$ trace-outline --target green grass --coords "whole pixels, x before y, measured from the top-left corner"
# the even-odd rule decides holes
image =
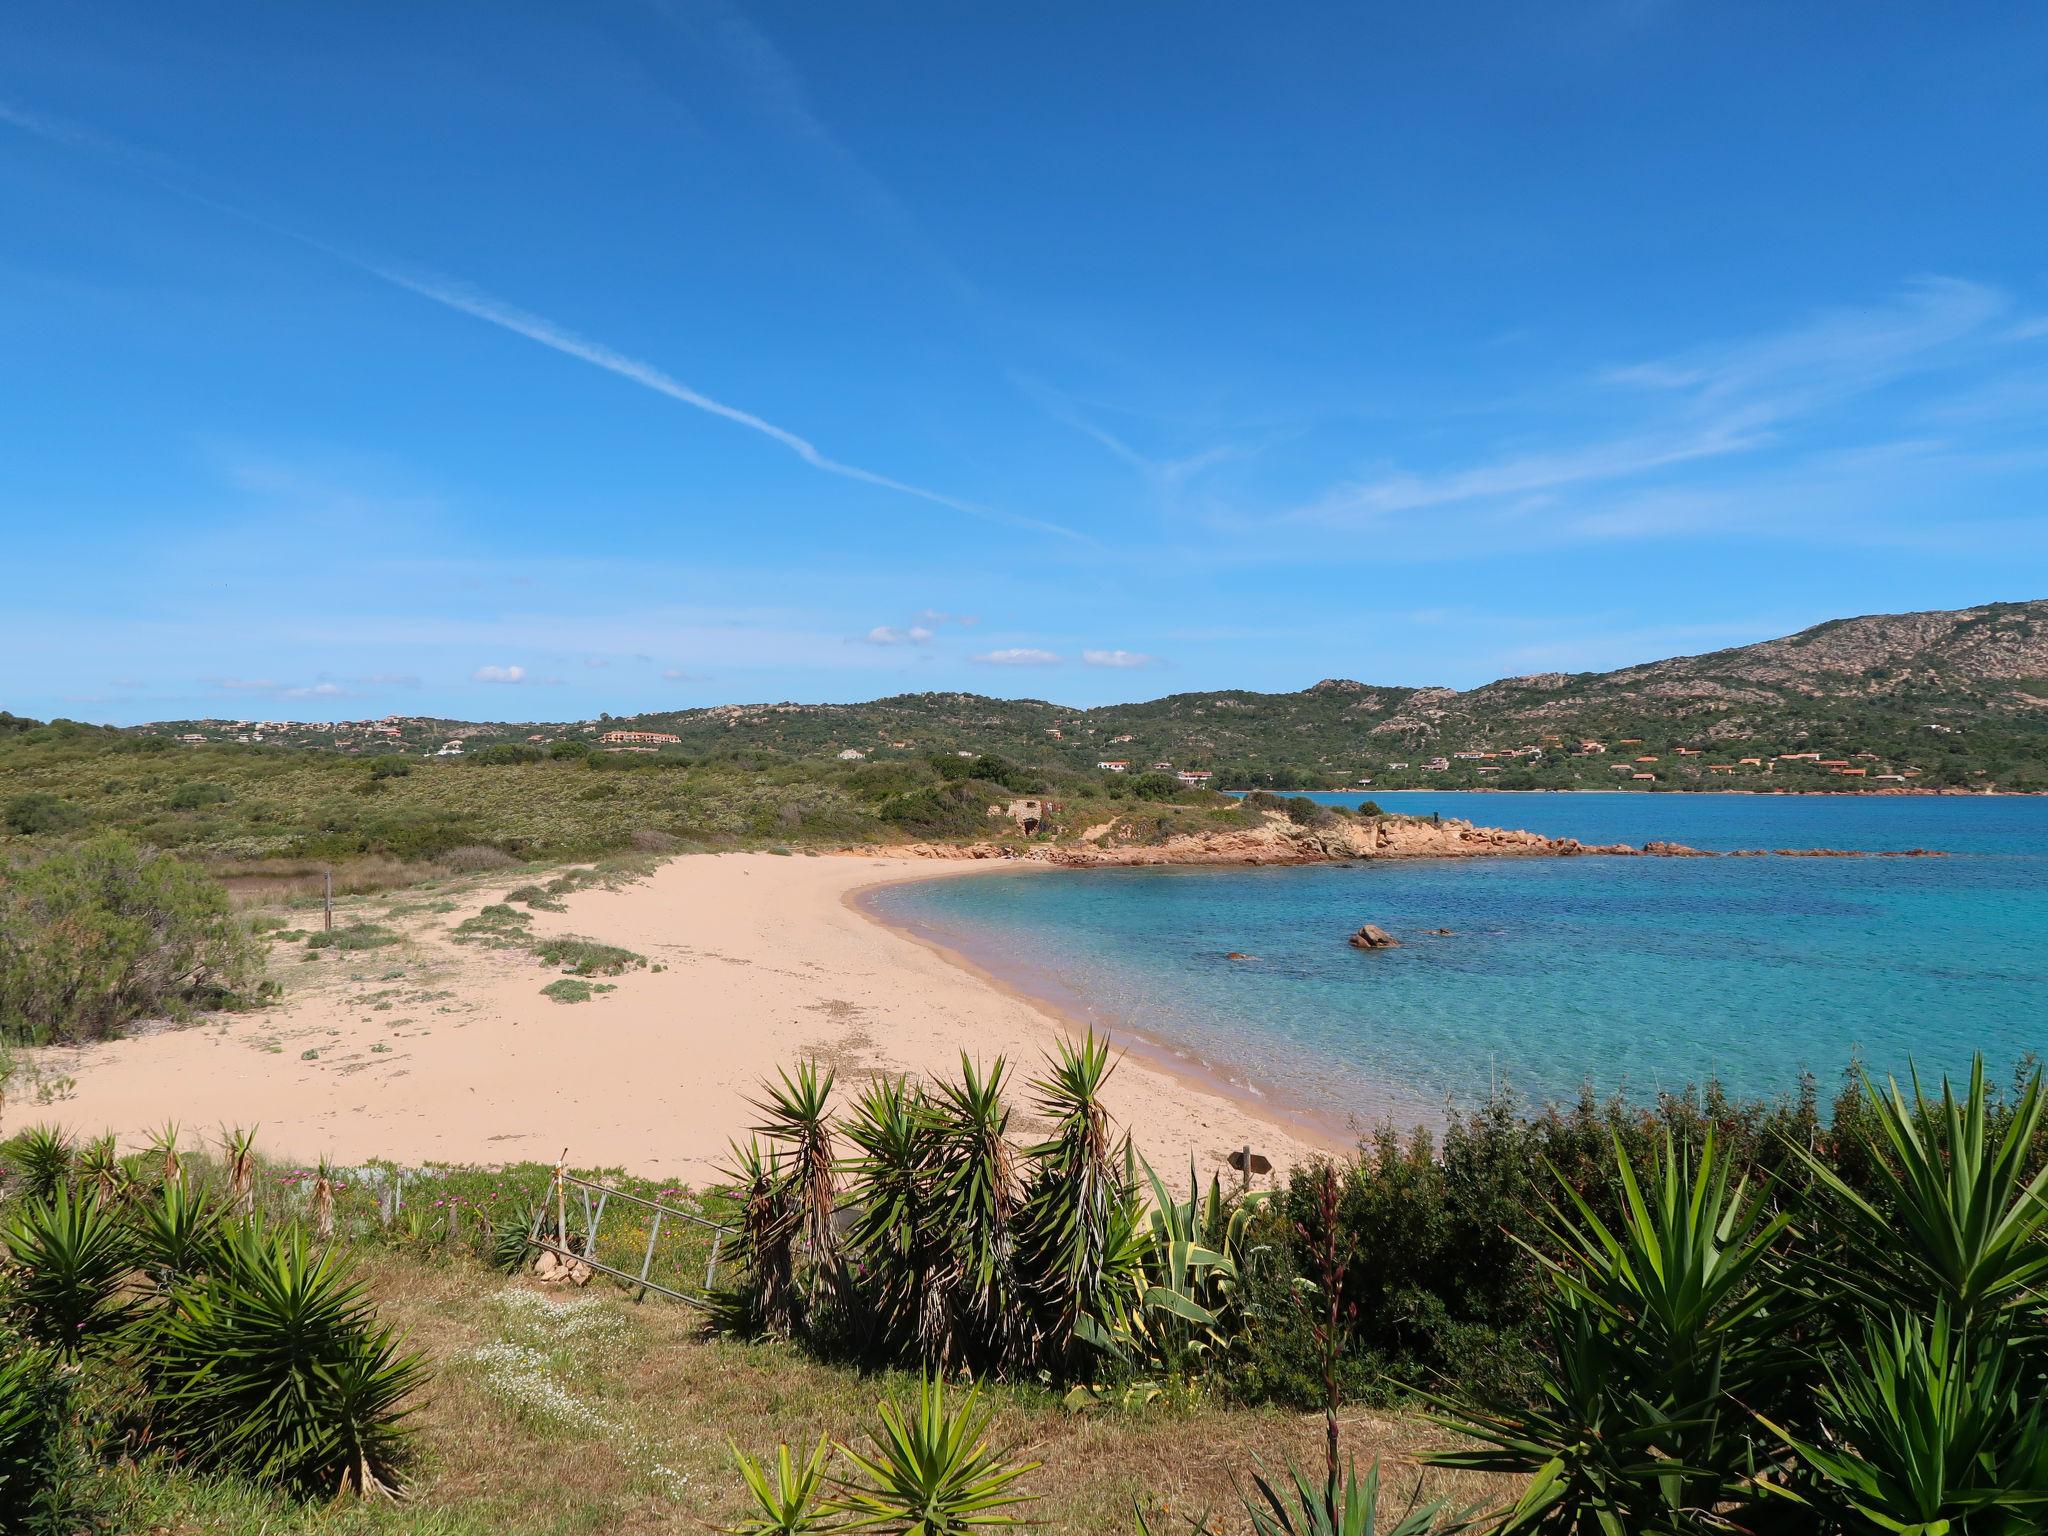
[[[566,976],[541,988],[541,993],[559,1003],[568,1004],[588,1001],[598,994],[615,990],[612,985],[603,983],[592,983]]]
[[[311,933],[306,940],[306,948],[314,950],[330,949],[347,952],[359,951],[391,946],[401,942],[401,934],[376,924],[354,923],[330,930]]]

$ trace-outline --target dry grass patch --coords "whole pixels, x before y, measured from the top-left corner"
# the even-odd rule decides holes
[[[581,1293],[545,1292],[458,1261],[424,1263],[399,1254],[365,1252],[365,1272],[387,1318],[408,1329],[437,1363],[436,1385],[417,1417],[424,1454],[413,1507],[422,1515],[514,1533],[653,1532],[729,1525],[744,1512],[744,1492],[732,1466],[728,1438],[758,1456],[784,1440],[806,1448],[823,1435],[859,1442],[881,1397],[907,1393],[911,1379],[892,1373],[868,1376],[805,1359],[786,1347],[704,1337],[696,1313],[654,1298],[641,1307],[601,1282]],[[1044,1392],[1004,1386],[990,1390],[997,1438],[1044,1464],[1029,1480],[1032,1525],[1046,1533],[1130,1533],[1133,1501],[1192,1515],[1213,1509],[1219,1532],[1238,1530],[1236,1487],[1257,1457],[1276,1467],[1291,1455],[1312,1468],[1321,1458],[1321,1420],[1314,1416],[1203,1403],[1133,1412],[1071,1413]],[[1497,1499],[1500,1489],[1478,1476],[1418,1468],[1415,1457],[1447,1439],[1415,1417],[1359,1412],[1345,1414],[1345,1447],[1363,1462],[1380,1457],[1389,1488],[1403,1500],[1419,1478],[1426,1493],[1466,1503]]]

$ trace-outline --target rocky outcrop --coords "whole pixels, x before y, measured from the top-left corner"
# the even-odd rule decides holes
[[[1400,947],[1400,941],[1376,925],[1368,923],[1363,925],[1350,936],[1348,942],[1352,947],[1364,950],[1382,950]]]

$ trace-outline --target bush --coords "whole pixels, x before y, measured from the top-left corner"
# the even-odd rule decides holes
[[[385,755],[374,759],[371,765],[369,777],[373,781],[409,776],[413,771],[413,763],[407,759],[396,755]]]
[[[253,942],[232,915],[226,893],[218,883],[191,866],[108,832],[14,872],[0,887],[0,1034],[32,1043],[106,1037],[133,1019],[217,1001],[247,983],[255,967]]]
[[[24,835],[68,831],[83,825],[87,819],[83,810],[69,802],[46,792],[31,792],[10,797],[0,809],[0,821],[8,830]]]
[[[44,1349],[16,1346],[0,1359],[0,1530],[29,1530],[36,1515],[55,1516],[48,1503],[57,1480],[59,1448],[69,1394],[67,1379],[60,1371],[56,1357]]]
[[[233,797],[223,785],[211,782],[201,781],[182,784],[168,797],[166,804],[172,810],[187,810],[228,803]]]
[[[310,950],[332,949],[347,952],[386,947],[400,942],[400,935],[394,931],[375,924],[354,923],[337,928],[309,934],[305,946]]]
[[[470,757],[469,761],[488,766],[499,766],[538,763],[544,756],[539,746],[523,743],[500,742],[491,745]]]
[[[440,854],[439,861],[453,873],[481,873],[494,872],[517,867],[519,861],[499,848],[480,845],[451,847]]]
[[[155,1316],[140,1363],[156,1400],[163,1431],[198,1465],[228,1470],[311,1494],[384,1491],[395,1486],[407,1450],[406,1401],[427,1379],[422,1356],[402,1353],[393,1329],[379,1324],[362,1288],[332,1251],[310,1256],[303,1233],[271,1233],[249,1222],[226,1239],[215,1273],[181,1282]]]

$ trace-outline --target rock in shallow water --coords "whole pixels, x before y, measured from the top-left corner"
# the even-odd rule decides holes
[[[1377,925],[1368,923],[1362,926],[1349,938],[1351,947],[1368,950],[1378,950],[1400,947],[1399,941]]]

